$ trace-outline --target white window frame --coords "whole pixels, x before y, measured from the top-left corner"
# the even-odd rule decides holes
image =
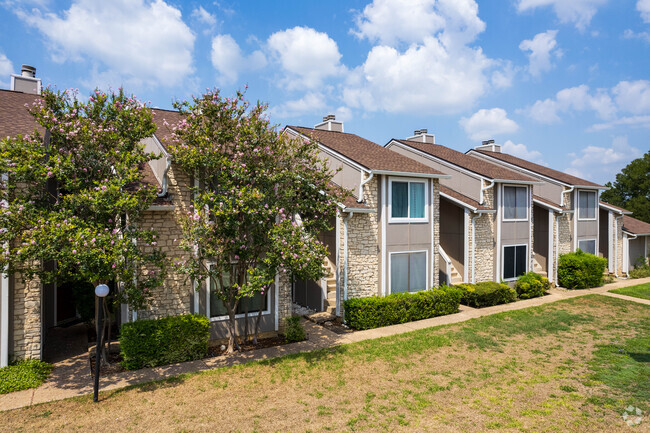
[[[206,310],[205,314],[211,322],[217,322],[224,321],[229,319],[228,315],[217,316],[211,317],[210,308],[211,307],[210,302],[210,278],[209,274],[205,281],[205,287],[206,300],[205,302]],[[271,297],[270,288],[266,298],[266,307],[262,312],[262,316],[265,316],[271,314],[271,310],[270,305]],[[246,314],[236,314],[235,319],[245,318]],[[217,264],[214,262],[208,262],[207,264],[208,270],[211,266]],[[255,316],[259,313],[256,311],[249,314],[249,319],[253,315]]]
[[[580,242],[586,242],[593,241],[594,243],[594,253],[588,253],[590,254],[597,255],[598,251],[598,243],[596,238],[590,238],[586,239],[578,239],[578,248],[582,251],[586,253],[588,252],[586,251],[581,248],[580,247]]]
[[[505,249],[509,247],[515,247],[515,261],[516,259],[516,247],[523,246],[526,248],[525,270],[524,274],[529,271],[529,267],[530,257],[529,248],[528,244],[509,244],[502,246],[501,267],[501,279],[504,281],[515,281],[518,279],[518,275],[512,278],[504,278],[505,254]],[[516,268],[516,261],[515,263],[515,270]]]
[[[596,221],[598,216],[598,195],[597,191],[589,190],[578,190],[577,202],[578,220],[581,221]],[[582,208],[580,205],[580,193],[589,193],[594,194],[595,199],[594,202],[594,218],[583,218],[579,215]]]
[[[502,211],[502,220],[506,222],[525,222],[529,221],[530,215],[530,191],[527,185],[504,184],[501,188],[501,193],[502,197],[501,201]],[[526,191],[526,218],[511,218],[513,219],[506,218],[505,205],[505,187],[520,188],[524,188]]]
[[[429,279],[429,259],[428,255],[429,251],[425,249],[426,250],[415,250],[399,251],[389,252],[388,268],[387,270],[388,294],[392,294],[392,280],[391,276],[392,264],[392,256],[399,254],[406,254],[425,253],[425,289],[420,291],[428,290],[430,288]],[[405,293],[417,293],[421,291],[410,292],[412,291],[402,292]]]
[[[429,206],[430,200],[428,192],[429,192],[429,183],[428,179],[416,178],[399,178],[391,177],[389,179],[388,194],[388,214],[390,223],[429,223]],[[408,204],[407,206],[409,217],[392,217],[392,186],[393,182],[408,183]],[[411,183],[419,183],[424,184],[424,218],[414,218],[410,217],[410,187]]]

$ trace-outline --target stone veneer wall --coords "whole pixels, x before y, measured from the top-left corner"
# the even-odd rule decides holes
[[[23,282],[19,275],[14,275],[12,279],[13,281],[13,351],[12,356],[14,360],[33,359],[40,359],[41,355],[42,336],[41,331],[42,326],[41,319],[41,293],[42,285],[38,278],[25,282]]]
[[[474,274],[475,282],[492,281],[495,279],[495,240],[496,236],[495,229],[495,214],[483,214],[475,220],[476,236],[475,235],[476,245],[475,258],[474,262],[475,268]],[[474,247],[472,243],[472,216],[470,213],[468,232],[468,278],[470,283],[472,279],[472,254]],[[490,208],[494,208],[494,187],[484,191],[484,205]],[[483,181],[483,186],[487,186],[487,182]]]
[[[172,199],[170,203],[174,205],[174,211],[149,211],[144,213],[142,225],[145,228],[151,228],[157,231],[157,247],[161,249],[172,262],[178,261],[184,255],[184,251],[178,248],[178,241],[181,237],[181,229],[176,217],[189,212],[191,203],[190,177],[186,174],[176,165],[172,165],[168,173],[169,178],[168,189]],[[152,302],[149,309],[138,312],[138,319],[149,319],[189,313],[192,311],[192,302],[193,286],[191,281],[183,274],[176,271],[173,266],[169,266],[167,277],[163,285],[155,290],[152,294]],[[144,247],[145,251],[150,251],[154,247]]]
[[[348,220],[348,298],[364,297],[381,294],[379,289],[380,267],[380,254],[378,213],[356,213]],[[366,201],[366,205],[373,209],[378,209],[378,180],[380,176],[376,176],[364,186],[364,197]],[[340,259],[339,276],[341,296],[343,300],[344,274],[344,218],[349,214],[342,214],[340,224]]]
[[[292,316],[292,300],[291,279],[289,274],[285,272],[280,272],[278,276],[279,290],[278,289],[279,299],[275,302],[278,302],[278,333],[284,333],[285,325],[284,319]]]

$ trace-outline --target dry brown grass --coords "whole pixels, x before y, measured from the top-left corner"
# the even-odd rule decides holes
[[[99,404],[93,404],[90,398],[80,398],[2,413],[0,430],[10,432],[33,431],[80,431],[231,432],[272,431],[319,432],[326,431],[481,432],[486,431],[629,432],[619,413],[627,396],[625,390],[613,390],[591,380],[589,363],[597,345],[637,336],[639,323],[648,325],[648,307],[600,296],[591,296],[462,324],[426,330],[263,363],[217,370],[205,373],[103,394]],[[650,421],[646,415],[646,422],[633,431],[646,431]],[[601,405],[593,397],[612,397]]]

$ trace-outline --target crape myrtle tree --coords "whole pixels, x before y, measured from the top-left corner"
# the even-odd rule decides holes
[[[156,248],[156,233],[140,224],[142,215],[156,197],[156,188],[143,182],[143,166],[155,156],[145,152],[141,140],[152,135],[155,129],[151,110],[120,90],[110,95],[96,90],[86,102],[81,102],[75,92],[46,89],[41,98],[28,109],[45,132],[2,139],[0,143],[0,173],[4,173],[2,180],[0,218],[0,241],[5,247],[0,258],[0,265],[9,273],[19,273],[25,281],[37,278],[44,283],[74,281],[96,284],[119,281],[119,291],[112,296],[116,303],[127,303],[134,309],[146,308],[152,289],[163,282],[165,265],[164,258]],[[154,245],[153,252],[144,253],[144,245]]]
[[[169,149],[176,164],[201,181],[194,191],[191,211],[181,217],[183,237],[180,243],[187,253],[179,266],[194,281],[212,280],[212,293],[224,304],[228,317],[228,354],[239,348],[235,316],[239,305],[255,296],[261,296],[263,305],[278,272],[286,272],[301,279],[318,279],[324,275],[323,261],[327,254],[326,248],[316,237],[321,230],[329,230],[328,221],[336,214],[337,204],[346,193],[331,187],[332,173],[317,155],[317,144],[311,140],[291,139],[271,125],[265,115],[266,106],[259,103],[252,106],[239,91],[235,97],[223,98],[217,90],[175,105],[185,118],[174,127],[173,142]],[[255,343],[259,329],[262,306],[255,319]]]

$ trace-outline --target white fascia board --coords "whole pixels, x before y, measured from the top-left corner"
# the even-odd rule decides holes
[[[362,208],[343,207],[342,211],[344,212],[363,213],[377,213],[376,209]]]
[[[162,143],[154,133],[152,136],[152,137],[154,141],[161,151],[162,154],[167,158],[171,158],[171,156],[166,150]]]
[[[495,183],[511,184],[530,185],[542,185],[546,182],[538,181],[529,181],[521,180],[499,179],[493,179]]]
[[[620,215],[626,214],[624,215],[630,215],[634,213],[630,211],[625,211],[609,206],[608,205],[603,203],[599,203],[599,208],[610,210]]]
[[[533,198],[533,203],[545,208],[550,209],[557,212],[561,212],[564,210],[558,206],[557,207],[544,202],[538,200]]]
[[[391,140],[385,147],[387,148],[394,144],[396,146],[404,148],[430,160],[434,160],[439,163],[448,167],[462,172],[470,176],[479,180],[491,181],[491,179],[447,161],[434,156],[420,150],[404,144],[394,140]],[[451,178],[450,174],[445,177],[443,178]]]
[[[477,208],[472,206],[455,198],[448,195],[444,193],[440,192],[439,195],[450,201],[451,201],[460,205],[463,207],[475,212],[479,209]]]
[[[426,178],[433,178],[442,179],[451,178],[451,175],[439,174],[419,173],[398,171],[386,170],[371,170],[371,173],[380,175],[399,176],[409,177]]]

